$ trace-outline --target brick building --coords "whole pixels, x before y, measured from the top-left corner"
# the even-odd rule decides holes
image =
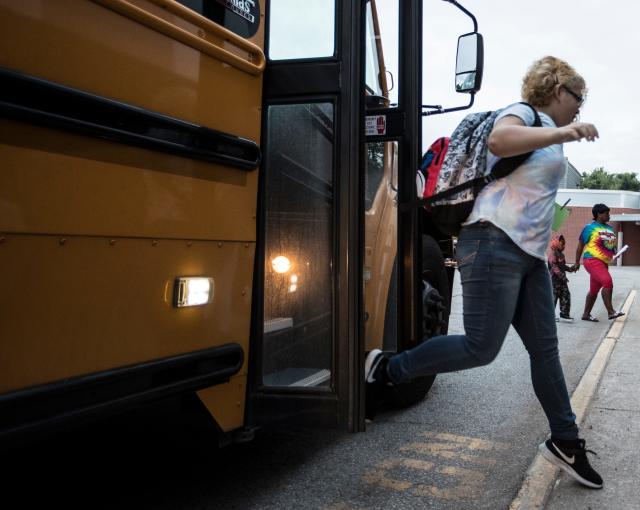
[[[566,222],[558,232],[564,235],[566,242],[565,255],[568,263],[574,263],[578,237],[584,226],[592,221],[591,207],[596,203],[605,203],[611,210],[611,225],[617,233],[619,248],[626,244],[630,247],[616,262],[619,265],[640,265],[640,192],[609,190],[571,189],[559,189],[556,202],[563,205],[570,198],[567,208],[572,212]]]

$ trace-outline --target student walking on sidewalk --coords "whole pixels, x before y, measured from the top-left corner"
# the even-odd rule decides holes
[[[571,299],[566,272],[573,272],[577,270],[576,268],[567,266],[564,254],[565,244],[565,239],[563,234],[552,240],[550,245],[551,253],[548,260],[548,265],[551,276],[554,300],[554,311],[559,299],[560,303],[560,321],[567,322],[573,322],[574,320],[570,315]]]
[[[616,253],[617,238],[613,228],[607,223],[610,219],[610,209],[604,204],[595,204],[592,209],[593,221],[586,225],[579,236],[575,259],[575,265],[576,271],[580,266],[580,258],[582,257],[585,268],[590,275],[590,288],[585,300],[585,305],[582,320],[594,322],[598,322],[598,318],[592,317],[591,312],[601,288],[602,299],[607,310],[609,319],[614,319],[625,314],[614,309],[612,304],[613,282],[607,266]]]
[[[584,79],[566,62],[554,57],[545,57],[533,63],[523,79],[522,98],[538,111],[543,126],[534,128],[534,112],[524,104],[509,105],[497,117],[488,140],[488,165],[490,169],[499,158],[534,152],[523,164],[506,177],[493,181],[480,192],[458,238],[457,253],[463,296],[465,334],[434,337],[409,350],[389,357],[377,349],[369,353],[365,365],[368,416],[372,415],[386,387],[424,376],[461,370],[488,364],[497,356],[512,323],[529,353],[533,388],[550,424],[551,438],[539,446],[547,459],[568,472],[582,484],[595,488],[602,488],[602,479],[588,463],[584,439],[580,440],[560,361],[551,284],[545,254],[550,240],[556,193],[565,171],[562,143],[582,140],[593,141],[599,136],[593,124],[574,121],[583,102],[586,88]]]

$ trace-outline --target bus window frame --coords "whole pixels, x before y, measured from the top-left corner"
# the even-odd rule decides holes
[[[271,26],[270,22],[271,18],[271,1],[268,1],[265,7],[266,12],[264,50],[267,64],[272,65],[278,65],[313,63],[326,61],[337,62],[341,54],[340,39],[337,35],[341,33],[342,27],[342,17],[338,15],[340,6],[339,0],[335,0],[333,5],[334,7],[334,39],[333,44],[334,48],[333,55],[328,56],[316,57],[291,58],[283,59],[272,59],[270,56]]]
[[[253,301],[256,308],[254,314],[255,327],[253,337],[256,341],[251,344],[253,366],[252,368],[255,385],[253,390],[268,395],[294,395],[307,394],[320,395],[324,394],[334,396],[336,392],[335,378],[338,370],[337,354],[338,346],[335,319],[337,311],[338,274],[336,270],[338,257],[339,209],[339,187],[338,176],[339,155],[336,149],[340,139],[339,113],[339,100],[335,95],[313,95],[267,101],[263,101],[262,137],[263,161],[259,178],[258,191],[258,235],[255,267],[256,271],[255,277],[263,290],[255,296]],[[294,105],[307,105],[316,103],[331,104],[333,109],[334,134],[332,144],[332,169],[333,197],[331,226],[332,230],[332,244],[331,321],[331,373],[329,385],[313,387],[295,386],[270,386],[264,385],[263,377],[264,347],[264,291],[266,240],[266,205],[264,200],[267,174],[268,128],[268,109],[273,106]]]

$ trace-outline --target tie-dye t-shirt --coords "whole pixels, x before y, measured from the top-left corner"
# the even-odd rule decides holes
[[[613,228],[609,225],[601,224],[595,221],[585,226],[580,236],[580,240],[584,243],[585,247],[583,254],[583,258],[596,258],[608,264],[615,254],[616,242],[616,236]]]
[[[561,144],[555,144],[535,151],[527,160],[508,176],[496,180],[487,185],[477,196],[472,212],[463,225],[467,225],[480,221],[487,221],[504,231],[517,246],[525,252],[542,260],[546,260],[546,252],[551,236],[551,229],[554,215],[556,194],[567,167]],[[534,113],[528,106],[518,103],[505,108],[497,117],[496,122],[505,116],[514,116],[520,118],[526,126],[534,125]],[[543,112],[538,112],[543,128],[556,128],[552,118]],[[492,168],[501,159],[488,151],[487,158],[488,168]]]

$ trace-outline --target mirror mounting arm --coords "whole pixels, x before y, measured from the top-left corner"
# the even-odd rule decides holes
[[[472,19],[474,26],[474,32],[478,32],[478,24],[476,19],[474,15],[464,7],[455,0],[442,0],[449,3],[450,3],[462,11],[468,16]]]
[[[421,116],[427,116],[446,113],[454,111],[458,111],[467,109],[471,108],[474,103],[475,93],[471,92],[470,95],[470,101],[468,105],[464,106],[449,108],[444,108],[440,105],[422,105],[422,108],[427,108],[433,111],[423,111]],[[450,1],[446,0],[444,1]]]

